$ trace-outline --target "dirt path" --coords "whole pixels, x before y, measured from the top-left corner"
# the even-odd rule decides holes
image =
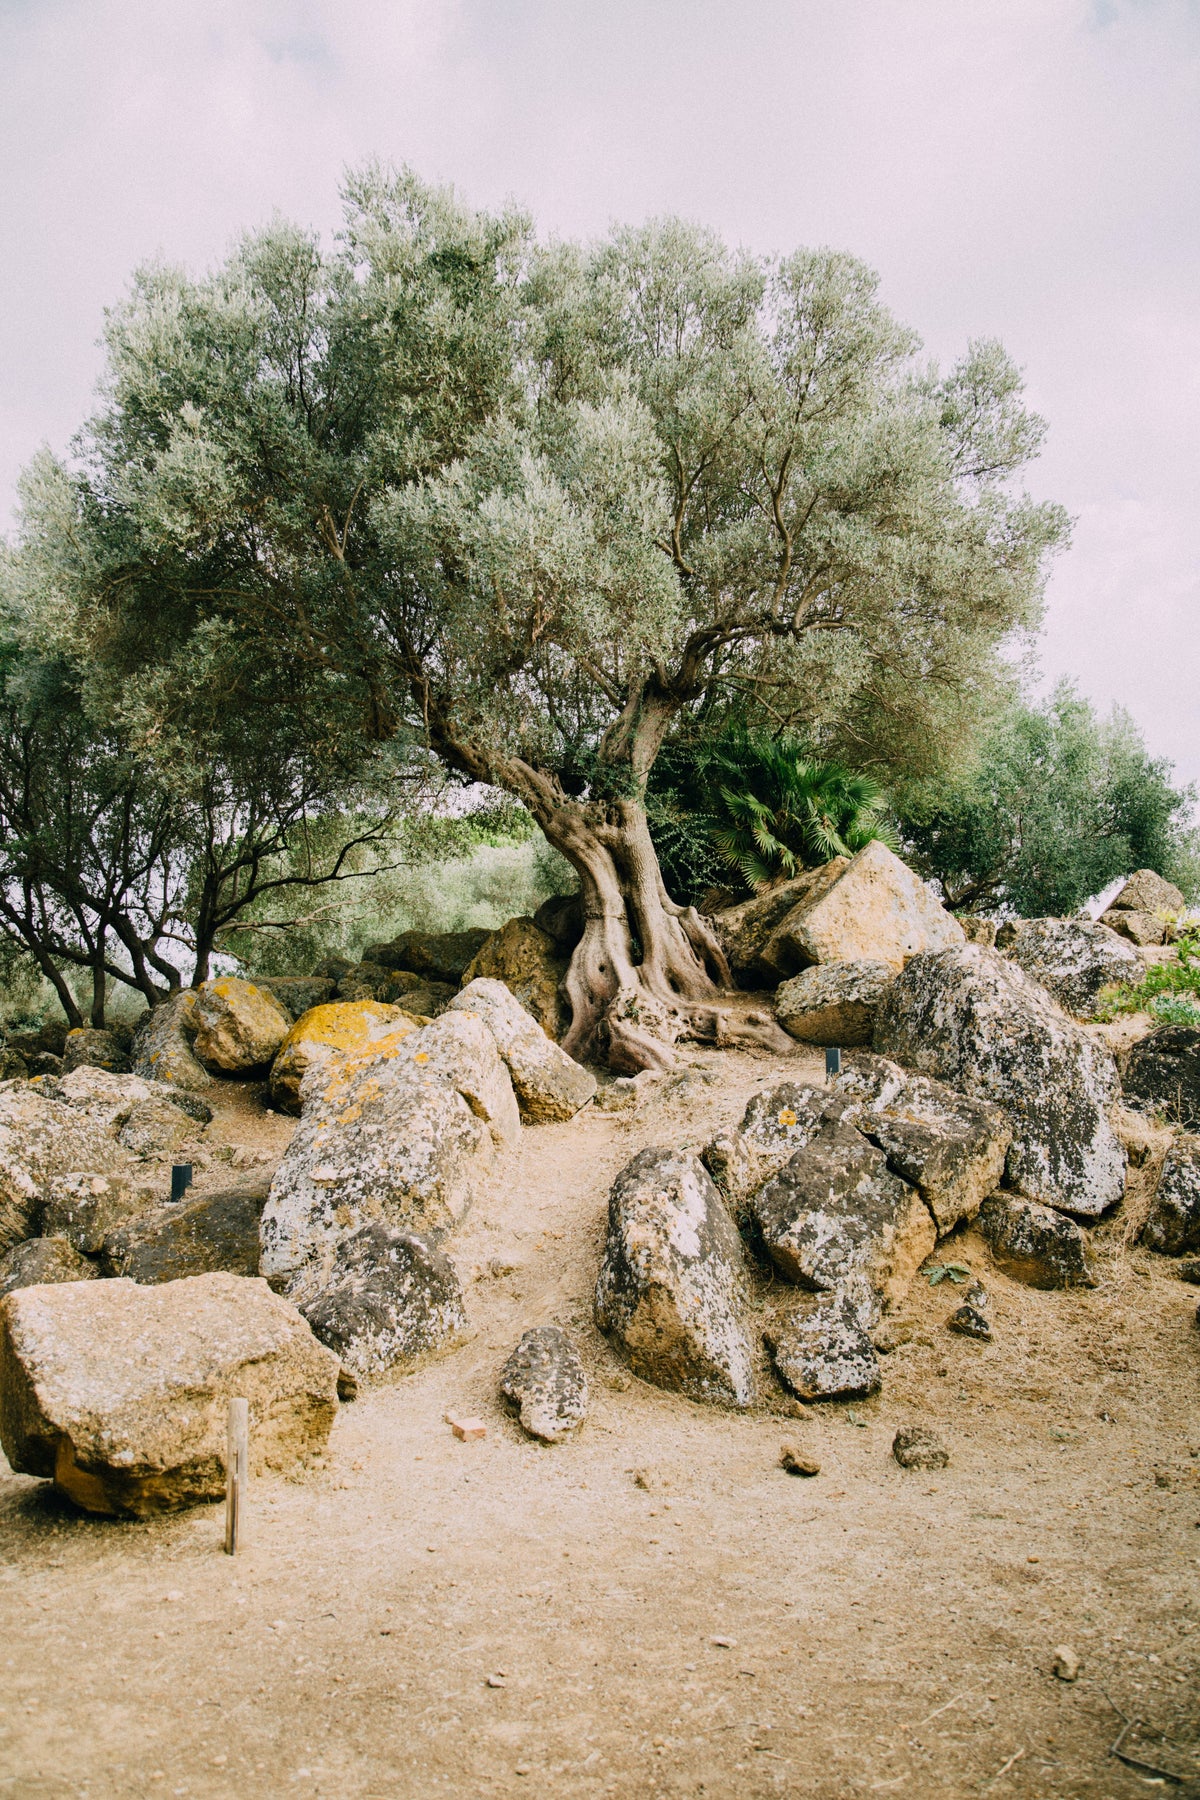
[[[300,1482],[256,1485],[245,1552],[224,1558],[216,1507],[141,1526],[84,1520],[26,1478],[0,1477],[0,1796],[388,1796],[866,1796],[1124,1797],[1155,1791],[1106,1753],[1120,1726],[1110,1701],[1174,1739],[1134,1753],[1200,1775],[1200,1380],[1196,1298],[1159,1259],[1104,1246],[1100,1290],[1078,1296],[1034,1293],[991,1272],[983,1245],[968,1233],[955,1253],[987,1274],[997,1341],[981,1347],[944,1330],[954,1295],[922,1285],[906,1310],[918,1334],[886,1360],[883,1395],[864,1405],[729,1417],[629,1380],[590,1323],[590,1301],[611,1176],[644,1143],[701,1144],[779,1064],[729,1054],[702,1058],[689,1080],[631,1120],[592,1112],[569,1126],[533,1129],[497,1170],[451,1248],[467,1285],[474,1338],[453,1354],[342,1409],[325,1467]],[[551,1319],[572,1329],[590,1367],[592,1413],[576,1442],[548,1450],[526,1441],[495,1400],[496,1371],[524,1327]],[[935,1475],[901,1471],[888,1454],[897,1423],[928,1421],[952,1448],[951,1467]],[[243,1098],[223,1109],[223,1127],[255,1145],[279,1137]],[[783,1442],[803,1443],[822,1463],[815,1480],[790,1478],[776,1466]],[[460,1444],[442,1421],[448,1407],[482,1414],[488,1440]],[[1058,1644],[1074,1645],[1084,1669],[1069,1686],[1050,1672]]]

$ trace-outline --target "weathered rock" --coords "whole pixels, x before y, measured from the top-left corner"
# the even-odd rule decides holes
[[[607,1238],[594,1301],[597,1326],[621,1345],[635,1374],[657,1385],[681,1391],[694,1399],[746,1406],[753,1400],[754,1386],[751,1352],[739,1311],[743,1256],[740,1240],[718,1192],[699,1159],[690,1153],[651,1148],[638,1154],[617,1177],[610,1194]]]
[[[290,976],[276,977],[255,977],[255,984],[278,1001],[294,1022],[314,1008],[332,1000],[337,982],[329,978]]]
[[[950,1331],[980,1341],[989,1342],[993,1339],[990,1323],[980,1307],[966,1301],[953,1311],[947,1320],[947,1327]]]
[[[767,1343],[777,1375],[785,1387],[800,1400],[811,1401],[862,1398],[879,1390],[882,1375],[870,1333],[878,1314],[878,1303],[863,1283],[850,1283],[832,1293],[810,1312],[795,1315],[785,1326],[769,1335]]]
[[[1132,910],[1118,910],[1109,908],[1101,917],[1100,923],[1132,944],[1142,947],[1150,947],[1165,944],[1167,936],[1167,925],[1152,913]]]
[[[149,1159],[170,1156],[184,1144],[195,1139],[204,1128],[169,1099],[152,1096],[135,1103],[117,1134],[117,1142],[132,1155],[140,1159]]]
[[[245,1076],[266,1072],[293,1024],[287,1010],[270,993],[248,981],[222,976],[204,983],[198,991],[194,1015],[195,1025],[194,1054],[205,1067],[223,1074]]]
[[[861,1275],[889,1309],[905,1295],[917,1268],[937,1243],[934,1221],[917,1191],[891,1173],[883,1153],[844,1121],[828,1122],[748,1203],[770,1259],[788,1280],[818,1291],[830,1291]]]
[[[1167,1118],[1192,1131],[1200,1130],[1200,1028],[1181,1026],[1163,1026],[1153,1031],[1133,1046],[1128,1055],[1123,1080],[1123,1089],[1127,1101],[1146,1110],[1161,1112]]]
[[[29,1238],[14,1246],[0,1260],[0,1297],[18,1289],[36,1285],[88,1280],[98,1277],[98,1269],[63,1237],[40,1236]]]
[[[34,1223],[53,1176],[76,1170],[95,1172],[119,1171],[128,1165],[128,1158],[106,1131],[75,1110],[22,1084],[0,1092],[0,1253],[33,1233]]]
[[[302,1309],[316,1336],[338,1355],[344,1367],[361,1379],[402,1372],[447,1345],[466,1327],[466,1314],[457,1272],[444,1253],[418,1236],[399,1231],[377,1218],[339,1243],[329,1283],[320,1295]]]
[[[1007,955],[1045,988],[1070,1013],[1087,1018],[1093,1014],[1102,988],[1117,982],[1135,983],[1141,979],[1143,963],[1135,948],[1102,923],[1076,919],[1042,918],[1022,921]]]
[[[390,969],[412,971],[436,982],[459,985],[469,964],[492,934],[486,929],[473,928],[451,933],[432,933],[415,930],[404,933],[390,942],[366,945],[362,958]]]
[[[950,1460],[949,1453],[932,1431],[920,1425],[908,1425],[900,1428],[895,1435],[892,1448],[893,1457],[900,1466],[907,1469],[934,1470],[945,1468]]]
[[[1122,1198],[1126,1158],[1106,1112],[1116,1093],[1116,1068],[1110,1055],[1067,1016],[1040,985],[1000,954],[966,944],[961,948],[915,957],[887,991],[877,1017],[874,1044],[879,1053],[969,1095],[1002,1106],[1015,1133],[1006,1158],[1007,1182],[1025,1195],[1085,1216],[1096,1216]]]
[[[283,1112],[300,1114],[300,1085],[309,1068],[330,1062],[345,1054],[362,1051],[373,1042],[391,1034],[399,1037],[420,1028],[418,1020],[400,1007],[370,1000],[356,1002],[320,1004],[300,1016],[286,1035],[272,1064],[270,1080],[272,1102]]]
[[[339,981],[356,966],[354,960],[348,957],[334,954],[321,960],[311,972],[311,979],[332,981],[335,985]]]
[[[1177,914],[1184,910],[1186,902],[1181,890],[1150,869],[1142,869],[1133,873],[1110,904],[1110,910]]]
[[[269,1180],[259,1176],[236,1186],[197,1195],[180,1202],[164,1202],[142,1211],[107,1234],[102,1242],[101,1265],[107,1275],[128,1277],[141,1284],[158,1284],[218,1270],[245,1277],[259,1274],[260,1249],[259,1228],[269,1186]]]
[[[528,1434],[548,1443],[557,1443],[571,1434],[585,1419],[588,1401],[588,1386],[582,1362],[568,1334],[556,1325],[546,1325],[526,1331],[503,1367],[500,1379],[500,1393],[519,1413],[521,1425]]]
[[[412,1038],[413,1053],[410,1066],[416,1079],[440,1080],[459,1091],[478,1118],[486,1122],[498,1148],[509,1147],[518,1141],[521,1131],[520,1114],[509,1070],[501,1057],[495,1037],[478,1011],[472,1010],[449,1011],[426,1026]]]
[[[135,1186],[126,1175],[72,1172],[54,1176],[48,1181],[40,1212],[40,1229],[46,1236],[65,1239],[80,1253],[89,1256],[99,1253],[106,1237],[157,1205],[164,1197],[150,1188]]]
[[[876,840],[852,857],[831,882],[816,885],[784,919],[759,951],[759,963],[786,977],[811,964],[867,960],[883,961],[897,971],[913,955],[935,952],[965,943],[962,927],[927,886],[887,847]]]
[[[124,1048],[110,1031],[91,1028],[76,1028],[67,1033],[62,1059],[64,1075],[84,1065],[121,1074],[130,1070],[130,1060]]]
[[[1097,1286],[1087,1239],[1074,1221],[1053,1209],[1011,1193],[997,1192],[986,1200],[979,1215],[979,1226],[991,1249],[994,1260],[1004,1272],[1030,1286],[1043,1289]]]
[[[302,1118],[274,1180],[262,1223],[262,1271],[275,1284],[306,1304],[316,1298],[331,1278],[338,1244],[358,1228],[379,1217],[398,1229],[440,1239],[465,1214],[476,1179],[492,1161],[494,1132],[475,1110],[491,1094],[500,1110],[497,1126],[519,1122],[510,1083],[506,1103],[500,1078],[509,1079],[483,1021],[447,1015],[478,1033],[456,1048],[476,1055],[470,1104],[454,1084],[455,1042],[447,1040],[442,1019],[414,1033],[400,1031],[310,1071],[302,1085]],[[429,1047],[426,1033],[442,1033]]]
[[[1162,1254],[1176,1256],[1200,1250],[1200,1136],[1184,1136],[1177,1139],[1167,1152],[1150,1214],[1140,1237],[1149,1248]]]
[[[541,904],[533,915],[533,923],[552,939],[557,955],[568,960],[582,938],[584,927],[582,896],[576,893],[552,896]]]
[[[26,1079],[29,1074],[28,1062],[23,1054],[17,1050],[8,1046],[0,1046],[0,1082]]]
[[[779,1466],[789,1475],[805,1478],[811,1478],[820,1474],[820,1463],[814,1456],[796,1446],[784,1444],[781,1448]]]
[[[481,978],[501,981],[550,1038],[557,1040],[568,1021],[567,1010],[560,996],[560,986],[567,969],[567,960],[559,955],[553,939],[536,925],[530,917],[514,917],[486,940],[464,971],[463,987]]]
[[[1200,1258],[1189,1258],[1179,1263],[1176,1270],[1177,1277],[1191,1285],[1200,1286]]]
[[[410,1015],[421,1016],[426,1023],[436,1018],[446,1011],[458,990],[452,984],[421,980],[414,986],[406,986],[401,990],[394,974],[392,981],[380,990],[381,998],[399,1000]]]
[[[787,1081],[765,1088],[751,1098],[738,1129],[722,1131],[700,1153],[739,1226],[747,1221],[747,1201],[762,1185],[773,1176],[831,1120],[840,1119],[849,1109],[847,1100],[823,1088]]]
[[[220,1496],[224,1492],[227,1401],[236,1396],[249,1400],[251,1469],[291,1472],[324,1447],[337,1409],[338,1358],[319,1343],[294,1307],[271,1293],[264,1282],[218,1273],[146,1288],[124,1279],[23,1288],[0,1302],[0,1440],[14,1470],[51,1479],[77,1504],[91,1512],[141,1517]]]
[[[780,985],[775,996],[775,1013],[785,1030],[797,1040],[820,1045],[847,1046],[870,1044],[877,1005],[896,972],[886,963],[868,960],[816,965]]]
[[[999,920],[970,914],[955,914],[957,920],[963,931],[966,941],[990,948],[996,947]]]
[[[984,1199],[995,1189],[1003,1173],[1013,1133],[1003,1109],[988,1102],[970,1099],[944,1084],[922,1076],[913,1076],[885,1058],[857,1052],[832,1085],[851,1105],[845,1116],[886,1153],[892,1171],[917,1188],[933,1216],[940,1236],[976,1216]]]
[[[364,960],[347,971],[337,982],[335,991],[337,1000],[344,1003],[351,1003],[379,999],[383,989],[393,981],[393,972],[380,964]],[[407,984],[415,985],[415,978]]]
[[[749,899],[714,913],[711,920],[736,981],[743,987],[775,986],[800,966],[787,954],[788,967],[779,967],[773,960],[763,961],[762,952],[784,920],[804,902],[827,890],[847,865],[849,858],[837,858],[819,868],[806,870],[798,877],[768,888]]]
[[[507,1067],[523,1118],[532,1123],[571,1119],[597,1092],[597,1082],[593,1074],[564,1052],[529,1013],[507,985],[499,980],[479,977],[471,980],[451,1002],[449,1011],[477,1015],[488,1028]]]
[[[193,1053],[191,1045],[196,1029],[197,992],[186,989],[161,1002],[141,1017],[135,1030],[132,1057],[132,1073],[145,1079],[163,1082],[182,1089],[201,1093],[212,1087],[212,1080]]]
[[[131,1074],[116,1074],[85,1064],[41,1090],[69,1105],[115,1136],[140,1103],[148,1101],[167,1102],[197,1125],[203,1125],[212,1120],[212,1109],[200,1096],[190,1091]]]

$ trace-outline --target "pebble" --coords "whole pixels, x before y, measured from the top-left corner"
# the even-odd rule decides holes
[[[819,1462],[796,1447],[785,1443],[781,1450],[779,1466],[792,1476],[811,1477],[818,1475],[820,1471]]]
[[[993,1339],[990,1323],[978,1306],[963,1303],[948,1318],[946,1327],[953,1332],[981,1341],[989,1342]]]
[[[948,1451],[930,1430],[918,1425],[902,1426],[895,1434],[892,1449],[893,1458],[902,1468],[929,1469],[938,1469],[946,1467],[950,1459]]]
[[[1062,1645],[1056,1648],[1053,1669],[1054,1676],[1065,1682],[1075,1682],[1080,1671],[1080,1662],[1077,1654],[1071,1646]]]

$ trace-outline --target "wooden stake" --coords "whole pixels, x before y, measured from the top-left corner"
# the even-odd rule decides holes
[[[231,1398],[228,1403],[227,1424],[227,1464],[225,1552],[231,1555],[237,1552],[241,1509],[249,1473],[248,1438],[248,1401],[243,1398]]]

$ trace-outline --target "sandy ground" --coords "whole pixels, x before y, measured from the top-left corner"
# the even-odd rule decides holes
[[[1090,1294],[1038,1294],[998,1276],[972,1233],[954,1240],[953,1254],[985,1274],[996,1342],[980,1346],[945,1331],[956,1292],[920,1283],[906,1309],[917,1335],[888,1358],[880,1397],[791,1416],[778,1389],[757,1413],[730,1417],[631,1380],[591,1324],[590,1302],[611,1177],[645,1143],[702,1144],[780,1064],[714,1053],[634,1118],[590,1112],[570,1125],[532,1129],[497,1168],[451,1248],[467,1285],[473,1337],[446,1357],[341,1409],[325,1465],[296,1482],[255,1483],[244,1550],[225,1558],[219,1507],[141,1525],[84,1519],[32,1479],[0,1476],[0,1796],[503,1796],[995,1796],[1000,1800],[1187,1792],[1110,1757],[1123,1713],[1147,1722],[1123,1746],[1141,1759],[1200,1778],[1200,1429],[1198,1297],[1165,1263],[1101,1234],[1102,1287]],[[591,1416],[574,1443],[547,1449],[527,1441],[496,1400],[497,1369],[525,1327],[553,1319],[573,1331],[590,1370]],[[278,1156],[290,1126],[231,1089],[208,1136]],[[897,1425],[928,1422],[953,1452],[944,1472],[903,1472],[889,1455]],[[442,1420],[448,1408],[484,1417],[487,1441],[459,1443]],[[777,1466],[785,1441],[814,1453],[822,1473],[799,1480]],[[1056,1646],[1073,1645],[1083,1669],[1072,1685],[1051,1672]]]

